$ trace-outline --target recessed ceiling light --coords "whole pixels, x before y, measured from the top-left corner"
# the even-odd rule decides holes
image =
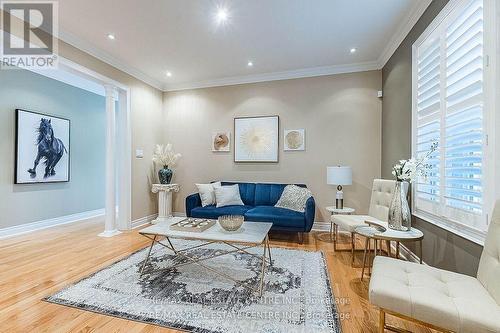
[[[216,19],[218,23],[224,23],[229,17],[228,10],[225,8],[220,8],[217,10]]]
[[[351,54],[355,53],[357,50],[356,48],[351,48],[350,51]]]
[[[167,77],[171,77],[172,75],[173,74],[169,71],[166,72]]]
[[[248,61],[247,65],[248,67],[252,67],[253,66],[253,62],[252,61]]]
[[[110,33],[110,34],[107,35],[108,39],[113,40],[115,40],[115,35]]]

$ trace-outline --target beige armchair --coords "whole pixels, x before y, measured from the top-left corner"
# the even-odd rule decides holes
[[[368,215],[332,215],[331,219],[334,224],[334,249],[336,250],[338,235],[338,226],[343,230],[348,231],[351,235],[351,247],[352,257],[351,266],[354,262],[355,240],[355,228],[359,226],[366,226],[365,221],[373,221],[382,225],[387,225],[389,213],[389,208],[395,189],[396,182],[392,180],[375,179],[373,183],[369,209]]]
[[[369,288],[369,301],[380,308],[379,332],[384,332],[385,328],[393,329],[385,324],[386,313],[405,319],[417,322],[431,328],[445,332],[474,333],[500,333],[500,201],[497,201],[480,262],[477,278],[459,274],[431,267],[380,256],[375,258],[373,270]]]

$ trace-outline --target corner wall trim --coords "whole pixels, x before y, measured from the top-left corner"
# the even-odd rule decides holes
[[[421,1],[416,1],[414,6],[410,12],[410,16],[407,20],[403,20],[400,25],[396,28],[395,32],[391,39],[389,40],[387,45],[378,59],[378,64],[380,68],[383,68],[388,61],[392,56],[406,37],[410,32],[423,14],[432,1],[433,0],[419,0]]]
[[[103,217],[104,215],[104,208],[95,210],[72,214],[54,218],[28,223],[0,229],[0,239],[2,239],[15,236],[32,232],[61,225],[73,223],[96,218]]]

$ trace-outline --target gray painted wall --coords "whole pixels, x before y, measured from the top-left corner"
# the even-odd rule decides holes
[[[1,228],[92,210],[104,208],[104,181],[105,101],[103,97],[24,70],[0,70],[0,132],[2,136],[0,143],[0,209],[2,213],[0,221]],[[71,180],[67,183],[14,185],[15,134],[15,108],[19,108],[71,119]]]
[[[392,179],[391,170],[397,160],[409,158],[411,150],[412,75],[412,45],[446,4],[449,0],[433,0],[425,12],[384,67],[382,72],[383,78],[383,90],[384,94],[383,101],[382,124],[382,178]],[[414,217],[414,226],[424,231],[423,254],[424,260],[427,264],[449,270],[470,275],[476,274],[482,247],[420,219]],[[410,249],[415,252],[413,244],[407,244]]]

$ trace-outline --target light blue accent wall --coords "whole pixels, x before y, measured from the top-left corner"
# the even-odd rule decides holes
[[[104,208],[105,164],[105,97],[95,94],[31,72],[18,70],[0,70],[0,229],[7,227]],[[15,149],[15,108],[24,109],[66,118],[71,120],[70,142],[71,147],[70,169],[70,182],[64,183],[14,185]]]

